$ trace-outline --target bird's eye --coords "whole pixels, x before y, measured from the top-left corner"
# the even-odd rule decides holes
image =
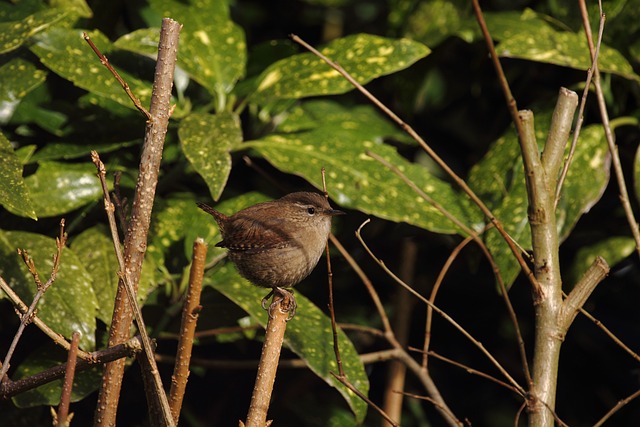
[[[307,213],[310,215],[314,215],[315,213],[316,212],[314,207],[308,207],[307,209]]]

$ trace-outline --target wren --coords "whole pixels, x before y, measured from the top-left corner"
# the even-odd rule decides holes
[[[227,248],[229,258],[235,265],[241,275],[255,285],[273,289],[261,302],[264,308],[268,298],[274,293],[282,297],[287,296],[292,300],[292,317],[296,306],[292,293],[283,289],[293,287],[309,275],[318,263],[326,244],[330,230],[332,217],[345,213],[331,208],[326,198],[319,194],[310,192],[295,192],[276,200],[260,203],[241,210],[231,216],[227,216],[203,203],[197,203],[198,207],[213,216],[217,223],[223,240],[214,246]]]

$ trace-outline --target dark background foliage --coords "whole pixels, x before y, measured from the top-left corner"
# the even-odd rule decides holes
[[[279,131],[279,118],[308,101],[330,99],[332,108],[345,107],[345,121],[356,107],[368,104],[356,91],[335,95],[242,104],[269,64],[303,51],[286,38],[292,32],[316,47],[348,35],[366,33],[395,38],[407,37],[428,46],[432,52],[411,66],[399,68],[369,83],[366,87],[414,127],[462,178],[469,177],[500,137],[513,138],[508,112],[468,1],[339,0],[262,2],[237,0],[229,2],[230,17],[246,36],[247,71],[222,105],[209,88],[192,80],[177,96],[178,108],[169,129],[157,197],[156,225],[152,227],[147,281],[150,285],[143,313],[163,355],[174,354],[184,273],[194,232],[201,230],[213,245],[215,230],[192,212],[195,199],[212,203],[212,182],[202,178],[184,150],[178,130],[185,116],[192,113],[237,112],[243,141],[262,141]],[[33,179],[50,158],[56,171],[77,167],[92,174],[87,152],[96,144],[110,172],[122,171],[122,193],[131,198],[145,121],[137,111],[107,100],[62,73],[49,71],[45,80],[29,91],[2,121],[2,131],[22,163],[28,190],[33,192]],[[602,186],[602,197],[588,202],[582,193],[568,195],[584,204],[583,213],[561,246],[564,284],[569,290],[592,254],[604,254],[613,270],[584,307],[633,348],[638,348],[640,284],[637,260],[614,180],[592,184]],[[408,345],[421,348],[424,332],[425,307],[414,301],[410,307],[397,305],[399,288],[365,253],[353,233],[366,218],[374,219],[362,233],[374,252],[394,271],[404,268],[413,271],[412,287],[427,296],[445,260],[462,238],[453,232],[409,223],[382,214],[356,204],[339,205],[349,213],[334,223],[334,232],[374,283],[391,317],[401,310],[413,310]],[[557,412],[568,425],[590,425],[639,387],[637,362],[608,339],[594,324],[579,315],[565,340],[560,363]],[[521,383],[525,383],[513,331],[489,265],[472,244],[464,249],[447,275],[436,302],[483,343]],[[638,141],[639,1],[604,1],[608,20],[603,42],[624,61],[625,71],[604,73],[603,82],[628,185],[633,189]],[[184,426],[235,425],[246,413],[256,371],[224,367],[192,367],[181,420]],[[354,419],[341,396],[307,369],[281,369],[277,377],[270,414],[279,426],[351,425]],[[0,209],[3,278],[16,259],[16,230],[55,238],[60,217],[66,217],[72,250],[83,241],[79,237],[105,223],[99,191],[89,185],[84,202],[66,205],[51,188],[41,204],[60,207],[49,211],[34,203],[37,222],[13,208]],[[319,172],[279,168],[258,142],[247,149],[238,144],[230,149],[231,171],[219,186],[222,201],[237,209],[249,200],[235,197],[257,191],[261,198],[275,198],[291,191],[312,189],[319,179]],[[522,401],[505,388],[433,359],[429,369],[453,412],[476,426],[510,426]],[[503,51],[502,62],[518,105],[549,117],[561,85],[582,93],[586,73],[584,67],[562,65],[529,54],[513,55]],[[158,25],[161,12],[143,1],[88,1],[92,14],[77,12],[52,26],[101,30],[112,42],[135,30]],[[549,1],[489,1],[482,4],[499,47],[520,24],[519,17],[534,10],[538,19],[563,34],[582,31],[578,6]],[[331,251],[338,321],[380,328],[380,322],[359,279],[342,258]],[[251,332],[200,338],[193,357],[210,361],[255,361],[260,353],[260,335]],[[484,372],[499,375],[478,350],[447,323],[435,317],[432,348],[439,353]],[[125,426],[146,425],[147,412],[137,363],[126,371],[118,422]],[[204,290],[199,330],[236,325],[245,313],[209,285]],[[3,425],[50,425],[49,409],[27,400],[0,402]],[[387,147],[395,147],[405,162],[419,165],[426,174],[449,180],[416,145],[392,127],[382,133]],[[509,291],[530,353],[533,341],[534,321],[530,286],[518,275]],[[21,342],[9,375],[39,354],[60,358],[45,336],[31,326]],[[112,46],[109,60],[149,84],[153,71],[152,60]],[[406,398],[402,426],[444,425],[430,403]],[[297,290],[324,310],[327,305],[326,268],[322,260],[314,273]],[[3,65],[19,57],[40,70],[47,70],[34,38],[0,56]],[[4,354],[19,323],[9,301],[0,298],[0,354]],[[372,401],[380,402],[386,386],[387,362],[366,365]],[[4,23],[53,6],[32,0],[2,5]],[[90,425],[97,398],[94,392],[72,405],[75,425]],[[360,354],[387,348],[383,340],[364,333],[348,332]],[[640,406],[635,400],[615,414],[608,425],[633,425],[640,417]],[[95,340],[98,348],[105,344],[109,316],[96,315]],[[585,110],[585,126],[600,123],[594,95]],[[406,267],[403,249],[412,244],[417,247],[417,262]],[[405,391],[423,395],[422,386],[409,374]],[[54,246],[42,249],[43,259],[36,259],[44,275]],[[365,425],[379,425],[379,416],[369,409]],[[505,162],[501,171],[507,178],[517,173]],[[170,364],[161,364],[166,385],[169,381]],[[573,47],[577,57],[588,55],[582,45]],[[410,192],[409,188],[383,188],[381,192]],[[590,4],[592,24],[597,23],[597,10]],[[82,55],[99,65],[89,48]],[[296,358],[286,348],[282,359]],[[68,143],[69,155],[56,143]],[[587,179],[594,171],[576,171]],[[631,195],[634,211],[638,208],[635,193]],[[337,180],[328,179],[329,193]],[[181,55],[191,54],[182,44]],[[376,120],[374,108],[366,112]]]

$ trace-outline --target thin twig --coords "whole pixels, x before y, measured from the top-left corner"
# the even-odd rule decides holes
[[[33,324],[37,327],[55,343],[63,348],[64,350],[69,351],[70,347],[70,343],[66,339],[66,338],[51,328],[35,313],[31,317]],[[26,314],[29,310],[29,308],[6,282],[1,276],[0,278],[0,288],[8,297],[18,312],[22,315]],[[89,358],[89,353],[88,353],[78,348],[78,355],[80,358],[85,360]]]
[[[329,307],[333,339],[333,344],[336,361],[338,367],[339,377],[343,378],[347,377],[344,370],[339,348],[338,329],[336,323],[334,304],[333,283],[333,277],[331,265],[330,252],[328,244],[325,247],[327,266],[327,273],[329,297]],[[324,195],[328,200],[328,194],[326,184],[325,168],[321,167],[321,175]]]
[[[526,354],[526,350],[515,311],[512,305],[499,268],[492,255],[485,244],[479,237],[478,233],[468,227],[456,217],[448,212],[445,208],[431,198],[402,172],[399,168],[385,160],[385,159],[373,152],[367,152],[367,154],[388,168],[401,179],[418,195],[437,209],[469,235],[482,251],[491,266],[501,291],[506,307],[515,330],[524,373],[528,383],[531,384],[531,376]],[[427,352],[429,344],[429,329],[430,319],[432,315],[431,308],[428,306],[427,321],[427,327],[425,330],[425,352],[423,356],[423,365],[426,370],[427,360]],[[488,223],[484,230],[480,234],[493,225]],[[433,288],[437,288],[437,284]]]
[[[344,376],[340,376],[332,372],[330,373],[341,383],[355,394],[361,399],[368,404],[368,406],[372,408],[378,412],[388,423],[394,427],[399,427],[399,424],[397,423],[388,416],[385,411],[384,411],[359,390]]]
[[[484,346],[452,318],[445,312],[417,292],[401,280],[390,270],[386,266],[382,260],[378,259],[364,241],[361,235],[361,229],[371,220],[367,220],[357,229],[356,236],[372,259],[397,283],[408,291],[425,304],[432,307],[434,311],[444,318],[448,322],[457,329],[479,349],[514,387],[516,388],[521,395],[525,395],[524,389],[511,376]]]
[[[73,415],[69,416],[69,408],[75,373],[80,335],[79,331],[75,331],[72,335],[71,347],[68,354],[64,379],[61,394],[60,403],[57,414],[57,426],[62,427],[68,427],[70,423],[70,420]]]
[[[597,422],[592,427],[599,427],[603,425],[613,414],[629,403],[636,398],[640,396],[640,389],[639,389],[624,399],[621,400],[612,408]]]
[[[64,231],[65,221],[63,218],[60,222],[60,231],[59,235],[56,239],[56,252],[53,258],[53,265],[50,276],[46,283],[42,284],[33,260],[25,250],[19,249],[18,250],[34,279],[37,289],[31,304],[26,313],[22,315],[21,321],[0,369],[0,381],[1,383],[10,366],[10,362],[14,352],[26,326],[33,321],[37,305],[44,294],[56,279],[60,263],[61,255],[66,243],[67,237]]]
[[[472,375],[476,375],[489,380],[497,384],[514,392],[514,393],[519,394],[518,390],[515,387],[488,374],[477,370],[466,365],[441,355],[433,351],[429,351],[429,355],[434,357],[437,359],[450,364],[459,368],[464,369],[468,373]],[[412,349],[418,351],[418,349]]]
[[[592,60],[594,60],[594,84],[606,140],[611,154],[613,166],[617,183],[619,187],[619,196],[632,234],[636,244],[636,251],[640,256],[640,229],[634,215],[630,201],[625,179],[621,164],[617,146],[615,140],[610,123],[603,90],[601,84],[598,63],[594,59],[596,55],[596,50],[594,46],[590,22],[586,5],[585,0],[579,0],[579,4],[586,36],[588,43]],[[601,17],[605,16],[600,1],[599,4]]]
[[[133,93],[130,88],[128,84],[111,65],[108,59],[99,49],[93,42],[85,31],[83,35],[84,40],[88,43],[91,48],[98,57],[102,65],[106,67],[118,81],[124,90],[138,110],[144,114],[148,120],[153,119],[151,115],[144,106],[142,106],[141,102]]]
[[[596,47],[596,53],[592,61],[592,64],[588,71],[578,111],[577,121],[575,127],[569,153],[562,170],[556,189],[554,206],[557,207],[561,194],[563,185],[576,149],[578,140],[584,120],[584,111],[586,107],[586,103],[590,89],[591,83],[593,77],[597,59],[598,59],[604,29],[605,17],[602,13],[600,20],[598,36],[598,41]]]

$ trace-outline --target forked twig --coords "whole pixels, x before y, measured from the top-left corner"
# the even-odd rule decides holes
[[[27,311],[21,317],[21,321],[0,369],[0,384],[10,367],[10,361],[24,330],[27,325],[33,321],[37,305],[44,294],[56,279],[60,263],[61,255],[66,243],[67,237],[64,231],[65,221],[63,218],[60,222],[60,230],[59,235],[56,239],[56,252],[53,258],[53,265],[49,279],[44,283],[41,281],[33,260],[24,249],[18,249],[18,253],[22,256],[23,260],[33,277],[37,287],[37,291],[34,296],[33,300]]]

